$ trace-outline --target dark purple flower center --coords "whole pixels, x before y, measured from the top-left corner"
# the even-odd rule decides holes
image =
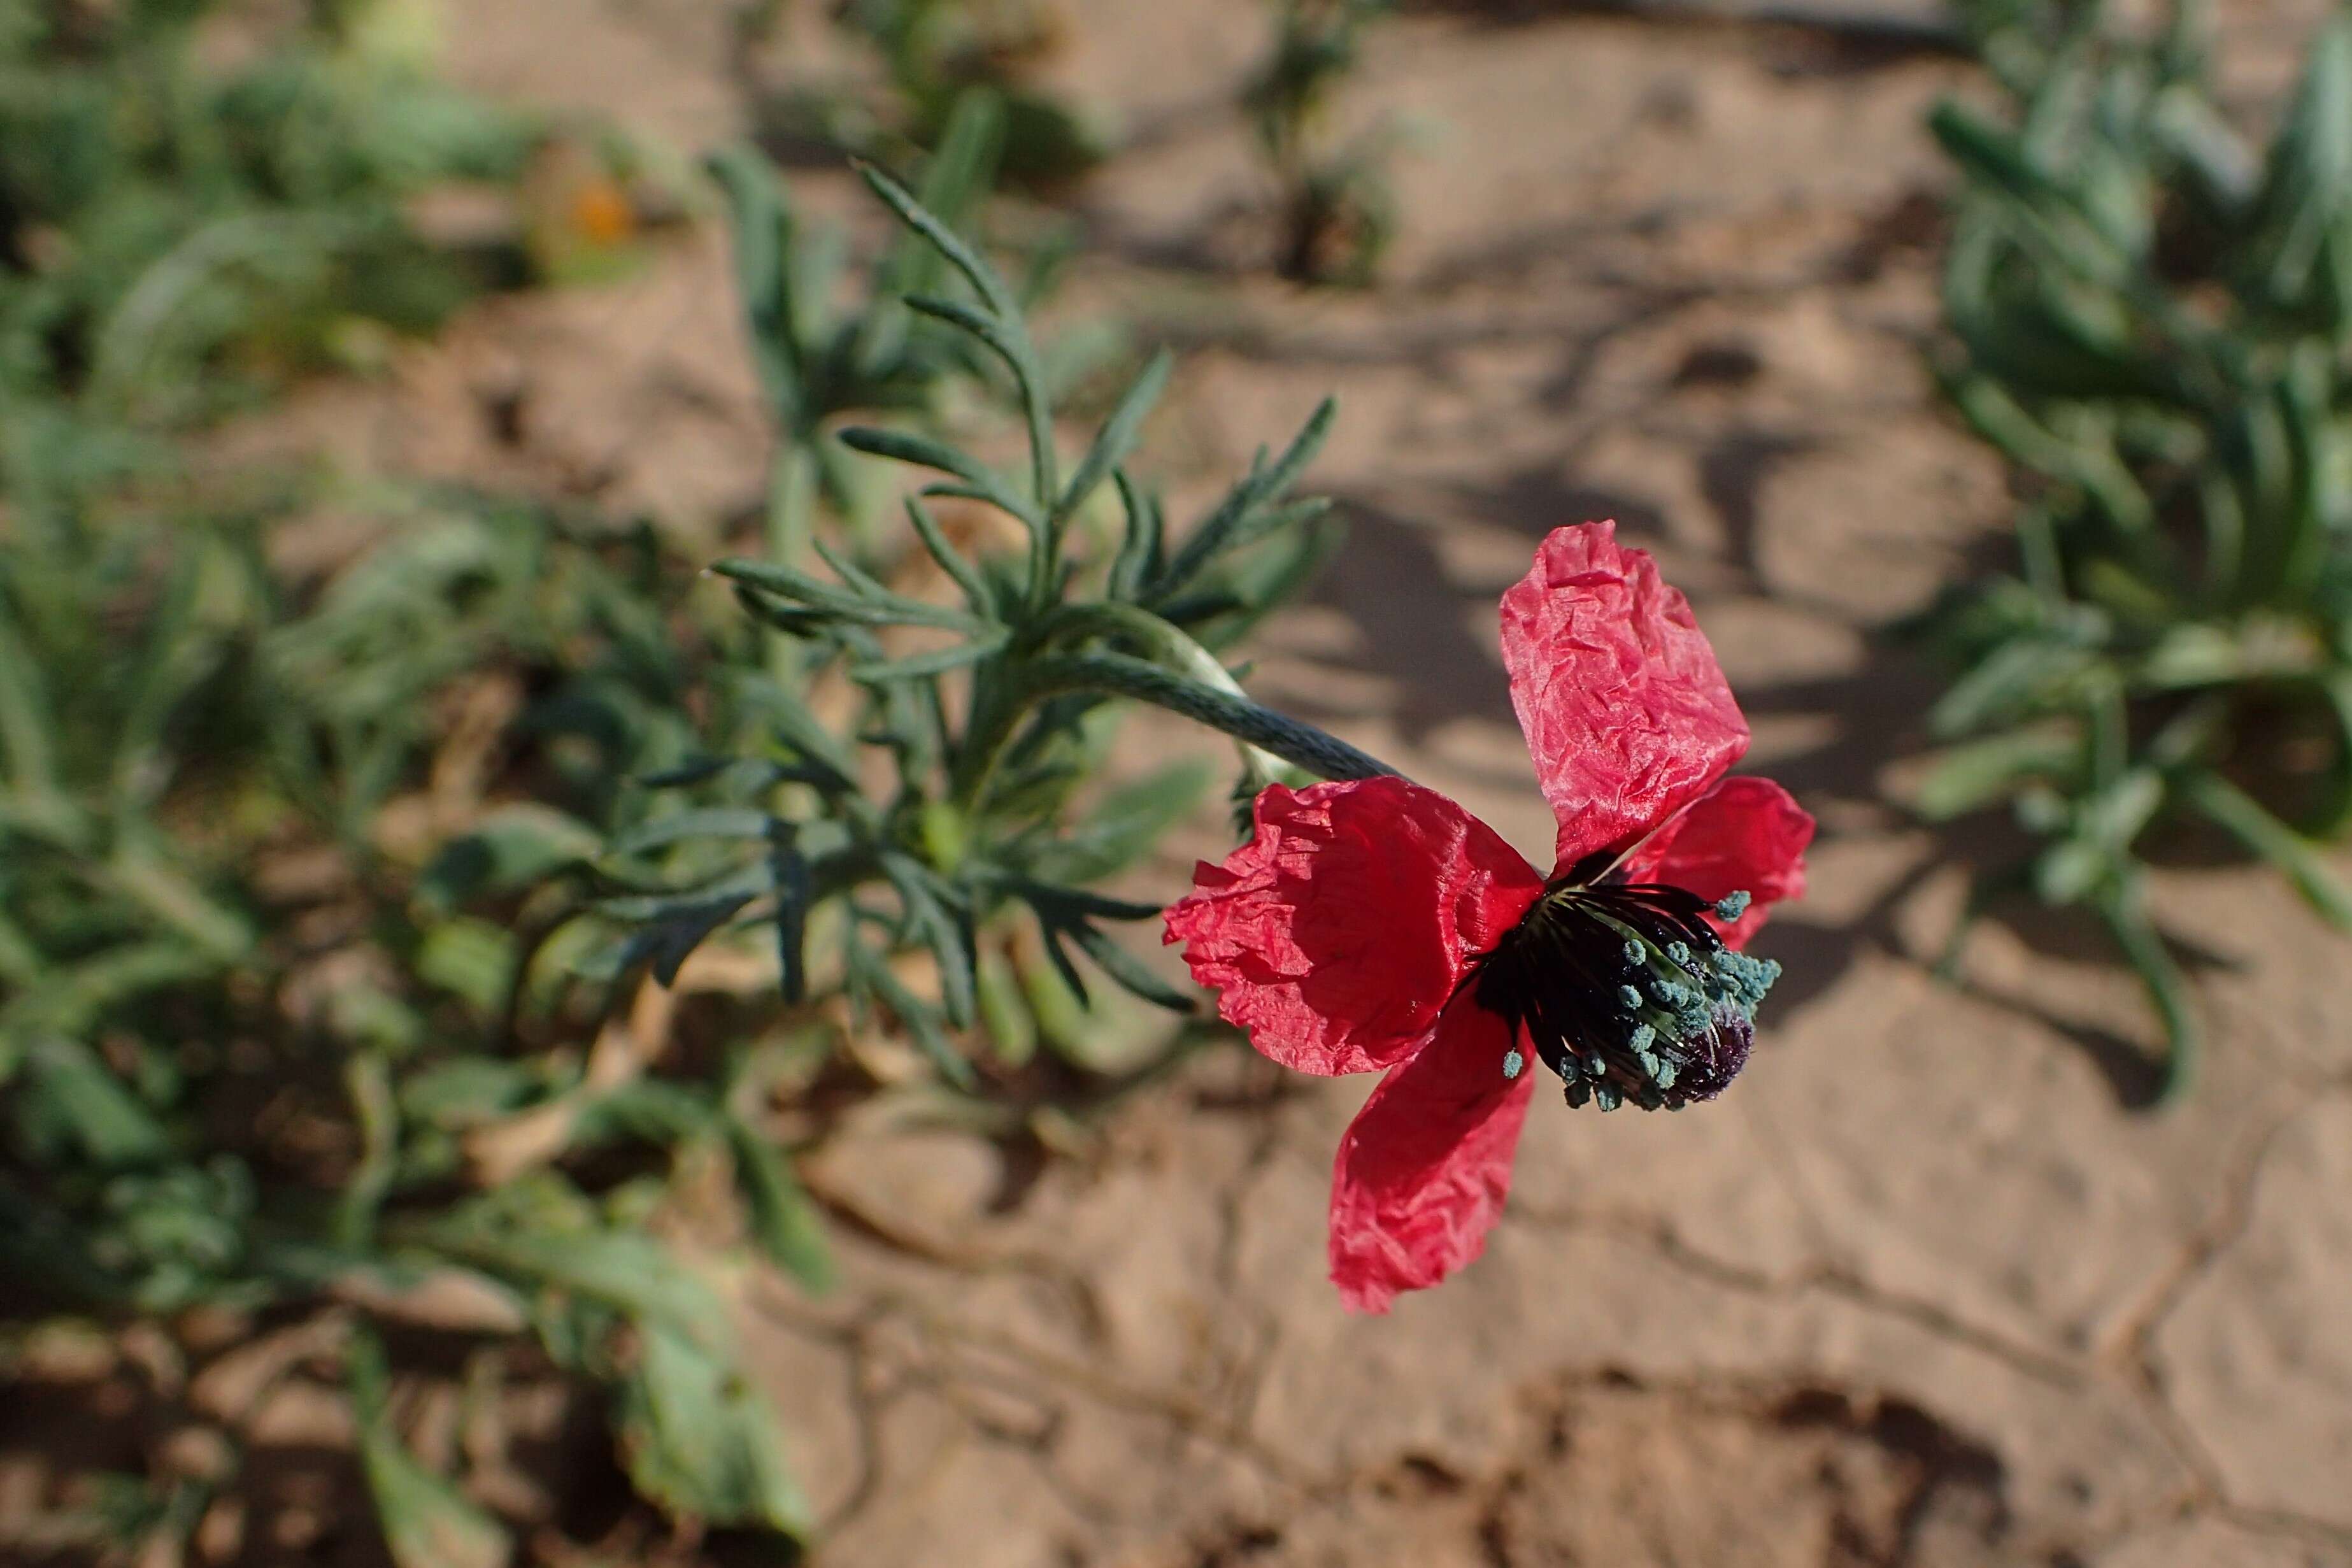
[[[1676,886],[1617,882],[1589,862],[1555,879],[1496,947],[1474,960],[1458,990],[1510,1025],[1512,1044],[1501,1067],[1507,1078],[1523,1069],[1522,1041],[1563,1080],[1567,1103],[1609,1110],[1628,1100],[1647,1109],[1675,1109],[1718,1095],[1745,1064],[1754,1039],[1754,1011],[1780,973],[1777,963],[1755,960],[1727,948],[1704,916],[1711,909],[1723,919],[1737,919],[1749,900],[1743,892],[1712,902]]]

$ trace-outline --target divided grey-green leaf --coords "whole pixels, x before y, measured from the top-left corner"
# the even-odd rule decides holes
[[[1134,449],[1142,424],[1164,391],[1172,368],[1173,357],[1164,349],[1156,353],[1127,390],[1104,424],[1054,510],[1056,517],[1065,518],[1076,511],[1097,488]]]

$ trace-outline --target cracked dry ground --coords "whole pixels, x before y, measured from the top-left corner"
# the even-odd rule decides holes
[[[1969,860],[2000,854],[1998,837],[1929,836],[1889,805],[1935,684],[1882,630],[1998,547],[2003,476],[1939,411],[1916,353],[1932,322],[1938,164],[1919,117],[1969,77],[1950,59],[1861,51],[1822,36],[1570,17],[1506,27],[1414,17],[1381,39],[1362,98],[1444,128],[1401,175],[1409,229],[1390,284],[1373,297],[1298,299],[1239,270],[1231,204],[1252,189],[1244,143],[1213,103],[1261,36],[1254,6],[1203,3],[1083,15],[1071,76],[1148,132],[1084,198],[1097,247],[1068,309],[1110,309],[1192,348],[1146,460],[1205,486],[1336,386],[1343,422],[1315,478],[1346,500],[1355,534],[1310,605],[1276,625],[1254,686],[1468,802],[1525,847],[1548,837],[1494,652],[1493,601],[1550,525],[1612,514],[1690,591],[1757,727],[1753,764],[1788,782],[1822,819],[1811,893],[1761,943],[1788,968],[1754,1066],[1727,1099],[1676,1118],[1534,1112],[1507,1220],[1466,1274],[1378,1321],[1344,1318],[1323,1276],[1322,1214],[1335,1142],[1367,1085],[1286,1079],[1239,1050],[1218,1051],[1120,1113],[1093,1152],[1022,1173],[984,1142],[875,1118],[835,1132],[808,1172],[841,1220],[844,1285],[822,1301],[755,1281],[743,1317],[829,1525],[825,1565],[1641,1564],[2096,1564],[2100,1568],[2346,1568],[2352,1561],[2352,1036],[2339,1005],[2343,953],[2269,879],[2223,867],[2164,874],[2164,923],[2194,949],[2216,1036],[2194,1100],[2162,1117],[2136,1110],[2139,997],[2081,931],[2059,921],[1987,928],[1956,991],[1928,973]],[[760,437],[717,234],[702,231],[625,288],[498,307],[415,361],[399,389],[328,400],[321,433],[383,462],[575,486],[698,529],[759,494]],[[695,8],[543,3],[472,22],[462,58],[493,88],[612,108],[692,145],[738,123],[721,31]],[[2247,94],[2266,91],[2302,16],[2234,12]],[[470,410],[486,380],[516,376],[532,397],[525,444],[496,452]],[[1152,872],[1165,893],[1207,834]]]

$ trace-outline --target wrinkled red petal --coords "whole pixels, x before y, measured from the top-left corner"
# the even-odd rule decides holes
[[[1625,869],[1630,881],[1671,883],[1713,901],[1739,889],[1751,894],[1750,906],[1737,922],[1711,920],[1731,947],[1741,947],[1762,924],[1771,903],[1801,896],[1805,887],[1804,852],[1814,835],[1815,822],[1780,784],[1763,777],[1728,777],[1629,858]]]
[[[1220,1015],[1246,1032],[1262,1055],[1297,1070],[1327,1075],[1381,1068],[1418,1049],[1430,1034],[1468,958],[1491,948],[1541,891],[1541,876],[1499,837],[1447,797],[1396,777],[1263,790],[1255,805],[1255,836],[1219,866],[1199,865],[1192,893],[1166,911],[1166,942],[1186,942],[1185,959],[1197,981],[1218,991]]]
[[[1504,1077],[1504,1058],[1512,1043],[1503,1020],[1465,1000],[1450,1010],[1429,1047],[1392,1069],[1375,1089],[1342,1140],[1336,1164],[1329,1223],[1330,1273],[1349,1310],[1384,1313],[1398,1292],[1431,1287],[1477,1257],[1506,1201],[1517,1146],[1538,1068],[1530,1058],[1514,1079]]]
[[[1501,638],[1515,709],[1534,757],[1542,791],[1559,820],[1555,868],[1564,868],[1587,853],[1636,838],[1700,795],[1745,752],[1750,732],[1683,594],[1662,583],[1647,552],[1616,545],[1612,521],[1555,529],[1539,547],[1533,568],[1501,600]]]

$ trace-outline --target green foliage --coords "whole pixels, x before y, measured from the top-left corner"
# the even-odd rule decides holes
[[[443,96],[407,68],[377,77],[367,7],[341,7],[229,80],[300,81],[301,116],[194,74],[193,6],[0,10],[0,34],[53,91],[108,105],[82,204],[42,206],[11,185],[0,468],[0,1268],[37,1310],[171,1326],[190,1310],[351,1317],[346,1368],[362,1468],[395,1562],[505,1561],[509,1532],[399,1431],[410,1296],[454,1281],[562,1373],[605,1390],[619,1458],[646,1499],[687,1520],[798,1536],[812,1525],[789,1463],[787,1425],[740,1363],[728,1281],[753,1256],[816,1290],[834,1274],[820,1206],[776,1136],[779,1109],[820,1082],[834,1104],[898,1074],[868,1065],[877,1041],[909,1044],[948,1103],[1010,1135],[1143,1080],[1193,1040],[1162,1021],[1192,1002],[1107,931],[1155,909],[1103,892],[1201,799],[1208,773],[1183,762],[1121,784],[1107,778],[1118,694],[1182,711],[1242,738],[1245,788],[1289,766],[1359,773],[1378,764],[1249,703],[1215,656],[1299,584],[1331,540],[1318,506],[1288,494],[1328,425],[1327,408],[1178,543],[1126,464],[1168,365],[1148,363],[1065,478],[1054,404],[1081,367],[1030,340],[1017,289],[958,236],[988,185],[1003,121],[986,94],[962,99],[914,195],[877,179],[913,236],[852,279],[839,237],[805,222],[763,162],[722,156],[751,342],[780,446],[762,552],[720,568],[737,605],[714,597],[652,530],[459,489],[194,468],[177,427],[241,404],[336,344],[352,321],[424,325],[473,282],[396,226],[417,180],[510,170],[520,132],[470,165],[422,121],[388,135],[369,94]],[[187,1534],[206,1490],[122,1477],[103,1514],[122,1539]],[[1019,408],[1027,460],[1008,476],[948,437],[990,399]],[[853,450],[937,468],[943,478],[887,526]],[[455,286],[413,320],[379,308],[374,265],[395,282],[437,272]],[[191,172],[248,111],[263,147],[208,184]],[[162,203],[172,220],[118,253],[96,213]],[[333,240],[309,271],[278,250],[280,221],[386,243]],[[771,965],[765,989],[687,971],[705,946]],[[171,87],[169,136],[142,121],[141,71]],[[247,253],[198,236],[272,237]]]
[[[1061,186],[1087,174],[1113,152],[1113,132],[1097,113],[1066,100],[1037,79],[1040,69],[1060,51],[1070,26],[1062,0],[844,0],[829,8],[836,25],[878,61],[890,90],[879,102],[870,90],[819,88],[779,104],[788,128],[811,130],[845,151],[895,162],[918,150],[944,148],[961,102],[978,90],[1001,103],[1003,124],[1002,174],[1008,181],[1034,190]],[[770,0],[743,12],[747,31],[755,36],[771,29],[783,7]]]
[[[1297,281],[1360,287],[1371,283],[1395,232],[1397,214],[1385,170],[1396,139],[1385,122],[1349,138],[1334,140],[1327,127],[1338,92],[1358,67],[1363,29],[1392,8],[1392,0],[1276,0],[1276,37],[1268,56],[1244,89],[1242,103],[1281,194],[1283,232],[1277,266],[1283,276]]]
[[[769,489],[764,544],[772,560],[804,562],[821,516],[828,510],[843,523],[847,545],[864,556],[876,550],[887,504],[874,466],[860,464],[832,437],[849,417],[889,416],[920,426],[956,418],[958,388],[988,387],[995,365],[988,349],[963,331],[908,303],[938,295],[947,266],[936,249],[910,230],[874,262],[845,300],[847,249],[840,229],[804,220],[770,161],[752,149],[736,148],[712,154],[707,165],[728,196],[750,350],[780,446]],[[977,89],[960,97],[937,152],[924,162],[918,194],[923,205],[952,227],[975,223],[995,177],[1004,143],[1004,107],[994,94]],[[1100,329],[1076,332],[1039,362],[1040,384],[1050,394],[1087,380],[1119,348],[1117,333]],[[1025,302],[1041,297],[1054,282],[1055,257],[1047,254],[1026,275],[1017,295]]]
[[[96,419],[182,420],[217,413],[291,370],[364,353],[369,330],[422,331],[488,280],[479,261],[426,243],[404,216],[404,201],[436,183],[514,179],[539,136],[530,124],[435,83],[391,29],[316,23],[280,36],[236,65],[209,65],[204,27],[227,8],[212,2],[104,6],[63,0],[10,0],[0,15],[0,400],[10,425],[26,416],[21,402],[44,396],[76,400]],[[22,451],[0,454],[0,466],[24,462]]]
[[[497,1521],[416,1458],[393,1426],[390,1415],[390,1376],[382,1345],[372,1336],[362,1335],[347,1350],[347,1365],[362,1466],[377,1506],[390,1554],[397,1568],[499,1568],[511,1559],[508,1534]]]
[[[773,1408],[727,1359],[667,1329],[647,1328],[638,1343],[637,1363],[625,1389],[621,1417],[625,1455],[636,1487],[678,1515],[736,1526],[761,1526],[787,1535],[805,1536],[814,1525],[810,1505],[792,1475]]]
[[[982,256],[900,185],[868,170],[874,189],[949,265],[943,292],[908,299],[918,316],[953,326],[993,358],[1024,414],[1027,455],[1015,476],[941,438],[868,426],[842,431],[846,447],[940,476],[905,503],[916,557],[869,569],[812,540],[824,574],[773,559],[732,559],[717,565],[749,616],[794,645],[762,701],[773,727],[758,748],[655,780],[685,798],[610,845],[601,868],[631,889],[604,912],[634,927],[622,956],[673,975],[688,953],[721,933],[768,931],[787,1001],[844,995],[858,1016],[882,1011],[913,1039],[948,1086],[977,1090],[980,1070],[952,1037],[985,1020],[999,1066],[1024,1062],[1036,1041],[1083,1036],[1050,1016],[1064,997],[1084,1009],[1092,996],[1077,956],[1134,997],[1188,1014],[1192,1001],[1110,939],[1102,925],[1159,912],[1086,887],[1127,865],[1197,797],[1201,775],[1181,767],[1085,803],[1104,763],[1115,696],[1157,704],[1237,737],[1247,794],[1292,766],[1331,776],[1366,776],[1380,764],[1248,701],[1214,654],[1295,586],[1326,542],[1319,508],[1287,494],[1329,426],[1328,402],[1279,456],[1261,452],[1251,471],[1181,543],[1170,546],[1158,501],[1124,466],[1169,371],[1164,356],[1144,365],[1066,480],[1042,362],[1011,289]],[[1076,525],[1094,501],[1118,498],[1118,539],[1087,552]],[[1057,988],[1011,973],[1007,932],[1045,959]],[[958,604],[890,587],[923,557]],[[972,520],[961,545],[934,512],[953,505]],[[847,717],[820,721],[810,694],[829,691]],[[988,512],[1020,547],[986,549]],[[745,289],[757,306],[771,286],[753,277]],[[929,960],[911,979],[905,955]]]
[[[2352,897],[2313,847],[2352,824],[2352,17],[2337,14],[2314,41],[2302,86],[2266,152],[2247,144],[2217,109],[2191,10],[2152,37],[2119,30],[2097,5],[1984,5],[1971,13],[1986,60],[2013,101],[1998,116],[1947,103],[1931,123],[1965,179],[1944,285],[1952,350],[1939,366],[1955,405],[2019,473],[2021,571],[1958,595],[1935,623],[1960,673],[1930,718],[1952,747],[1924,787],[1920,804],[1939,817],[2007,802],[2043,844],[2022,878],[2043,900],[2095,910],[2146,982],[2171,1038],[2169,1088],[2185,1083],[2196,1031],[2180,977],[2149,919],[2142,856],[2175,816],[2200,817],[2279,868],[2321,915],[2352,930]]]
[[[0,9],[0,1259],[15,1308],[172,1323],[186,1310],[306,1311],[354,1290],[385,1300],[441,1274],[522,1304],[557,1364],[650,1405],[662,1433],[715,1400],[725,1419],[695,1447],[623,1440],[655,1498],[716,1521],[798,1531],[774,1436],[745,1403],[709,1271],[642,1231],[663,1181],[593,1179],[565,1162],[624,1142],[677,1163],[731,1155],[758,1247],[808,1279],[824,1275],[823,1239],[782,1156],[750,1131],[747,1075],[679,1087],[593,1080],[566,1042],[596,1033],[614,999],[566,962],[588,860],[632,808],[629,777],[680,762],[703,733],[683,710],[726,640],[674,614],[694,577],[651,533],[459,491],[348,486],[202,466],[182,428],[247,405],[294,372],[363,353],[370,331],[422,330],[520,263],[435,247],[407,224],[410,199],[446,181],[513,180],[540,132],[434,82],[401,36],[401,1],[336,5],[226,50],[211,25],[248,22],[208,3],[104,5],[9,0]],[[405,1564],[507,1561],[506,1531],[409,1454],[388,1422],[389,1368],[377,1338],[362,1332],[348,1359],[362,1461],[393,1556]],[[93,1525],[118,1541],[187,1534],[205,1489],[121,1477]],[[690,1335],[698,1363],[635,1346]],[[702,717],[734,723],[723,684]]]
[[[755,150],[739,147],[712,154],[707,165],[728,196],[750,351],[782,449],[770,489],[767,548],[780,561],[804,558],[821,506],[845,520],[852,541],[867,546],[877,529],[877,500],[830,436],[845,416],[893,415],[928,422],[940,416],[952,379],[982,369],[964,338],[909,310],[905,298],[935,289],[942,263],[916,236],[907,236],[876,264],[854,303],[840,297],[848,257],[841,230],[803,219],[772,163]],[[961,100],[936,156],[926,162],[922,199],[952,224],[971,221],[993,181],[1002,146],[1003,113],[992,95],[974,92]]]
[[[299,524],[239,513],[151,512],[110,490],[0,544],[0,636],[9,643],[7,721],[0,749],[0,1268],[47,1307],[110,1317],[302,1307],[371,1279],[392,1290],[421,1271],[457,1270],[564,1304],[539,1323],[549,1353],[581,1375],[629,1385],[617,1342],[649,1324],[712,1336],[710,1355],[725,1357],[724,1320],[688,1264],[634,1228],[646,1195],[583,1186],[559,1167],[570,1155],[631,1140],[682,1161],[700,1147],[741,1149],[740,1177],[765,1250],[810,1276],[824,1261],[788,1167],[745,1138],[726,1084],[683,1087],[648,1113],[652,1085],[595,1085],[559,1043],[597,1028],[607,988],[569,976],[561,931],[630,772],[687,756],[697,733],[680,710],[699,645],[649,612],[692,580],[639,530],[610,534],[531,509],[460,494],[373,497],[397,537],[310,582],[287,579],[268,556]],[[363,1409],[362,1454],[396,1558],[441,1563],[497,1536],[371,1423]],[[504,1162],[540,1179],[460,1202],[505,1129],[553,1116],[555,1135]],[[453,742],[447,716],[469,698],[522,702],[496,735]],[[467,743],[481,745],[475,784],[448,784]],[[528,792],[486,811],[485,788]],[[400,831],[442,810],[451,828]]]

